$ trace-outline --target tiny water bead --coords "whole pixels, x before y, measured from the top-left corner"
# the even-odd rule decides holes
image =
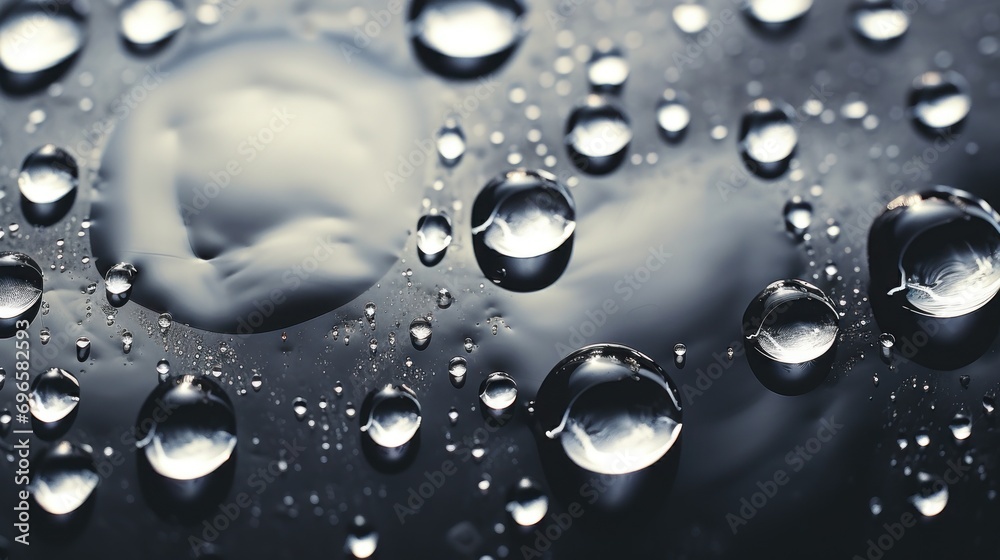
[[[164,477],[175,480],[194,480],[211,474],[229,461],[237,444],[236,420],[231,401],[222,388],[209,378],[184,375],[171,378],[154,388],[140,410],[137,422],[137,446],[154,471]]]
[[[595,49],[587,66],[587,78],[593,90],[614,92],[620,90],[629,76],[630,69],[629,64],[620,48],[612,45],[602,45]]]
[[[366,559],[371,557],[376,553],[379,536],[373,527],[361,516],[356,516],[348,530],[345,545],[346,552],[356,559]]]
[[[987,305],[1000,290],[1000,217],[988,203],[969,193],[947,187],[937,187],[927,191],[902,195],[889,203],[884,213],[875,220],[869,233],[869,258],[873,278],[882,292],[912,312],[936,318],[952,318],[969,314]]]
[[[770,178],[779,176],[787,169],[789,162],[795,151],[798,141],[798,135],[794,122],[794,111],[788,103],[764,98],[760,98],[752,102],[741,119],[739,141],[744,160],[751,171],[763,177]]]
[[[600,344],[582,348],[570,354],[550,371],[538,391],[535,416],[544,437],[559,442],[567,457],[579,467],[595,473],[614,475],[631,473],[653,465],[670,451],[681,432],[681,409],[676,387],[663,370],[648,357],[628,347],[611,344]]]
[[[812,0],[745,0],[744,9],[748,17],[755,22],[769,28],[779,28],[794,22],[806,15],[812,6]]]
[[[909,95],[908,106],[917,125],[926,132],[939,133],[957,125],[965,119],[970,111],[972,102],[969,85],[963,76],[953,71],[940,72],[931,71],[920,75],[914,81]]]
[[[766,287],[749,305],[743,317],[743,329],[748,348],[747,357],[753,372],[765,387],[777,393],[785,395],[798,395],[812,390],[824,380],[830,369],[839,331],[839,316],[833,301],[817,287],[798,279],[789,279],[775,282]]]
[[[66,441],[62,441],[42,451],[33,463],[34,470],[29,489],[34,500],[43,510],[53,515],[66,515],[78,510],[92,496],[101,481],[89,448]]]
[[[421,261],[427,264],[438,262],[452,242],[452,227],[451,220],[445,214],[429,214],[421,217],[417,224],[416,244],[420,255]]]
[[[465,153],[466,147],[466,141],[464,133],[461,127],[454,120],[450,120],[437,132],[436,146],[441,162],[447,166],[453,166],[457,164]]]
[[[788,201],[784,207],[783,212],[785,224],[787,231],[797,238],[801,238],[809,228],[812,222],[813,216],[813,208],[812,204],[804,200],[799,196],[794,196]]]
[[[667,90],[664,94],[656,109],[657,122],[661,135],[669,141],[675,141],[680,139],[686,131],[691,119],[690,111],[677,93],[672,90]]]
[[[0,320],[9,320],[19,318],[32,310],[41,299],[43,280],[41,268],[32,258],[22,253],[14,252],[0,252]]]
[[[505,508],[515,523],[523,527],[528,527],[536,525],[544,518],[548,511],[549,499],[538,483],[527,477],[522,477],[511,490]]]
[[[137,269],[132,264],[123,262],[115,265],[109,268],[105,276],[105,288],[109,295],[116,296],[120,296],[129,292],[132,288],[132,284],[137,273]]]
[[[503,287],[517,291],[533,291],[549,285],[561,275],[568,263],[576,221],[575,205],[571,193],[553,176],[546,171],[517,169],[505,173],[489,182],[476,197],[471,213],[474,250],[481,270],[491,280]]]
[[[498,371],[490,374],[482,381],[480,388],[480,400],[484,406],[494,411],[504,411],[510,409],[515,403],[517,396],[517,385],[513,378],[505,372]]]
[[[183,6],[179,0],[126,0],[119,9],[119,25],[122,36],[126,43],[135,49],[144,50],[152,49],[163,45],[185,26],[186,18]]]
[[[864,0],[855,4],[850,10],[850,17],[853,30],[862,38],[875,43],[882,43],[894,40],[903,36],[909,28],[910,22],[909,15],[894,2],[886,0]]]
[[[621,108],[605,96],[597,95],[589,95],[571,111],[565,126],[565,143],[569,154],[575,166],[583,172],[594,175],[602,175],[614,170],[624,161],[633,133],[627,116]]]
[[[23,162],[18,178],[19,189],[25,200],[36,205],[51,205],[57,203],[75,193],[79,180],[79,169],[76,160],[64,150],[52,144],[48,144],[39,148],[27,156]]]
[[[50,368],[44,373],[34,376],[28,396],[29,411],[36,420],[45,424],[58,422],[66,418],[76,409],[80,400],[80,383],[71,373],[59,368]]]
[[[399,448],[409,443],[417,433],[421,424],[421,407],[414,392],[405,385],[387,385],[382,388],[369,393],[362,405],[361,414],[362,423],[360,429],[364,433],[376,444],[384,448]]]
[[[467,79],[485,75],[496,70],[507,61],[516,49],[525,32],[522,20],[525,15],[525,6],[518,0],[412,0],[409,11],[409,32],[414,50],[421,63],[430,70],[446,78]]]
[[[18,0],[7,5],[0,15],[0,65],[5,73],[0,80],[5,89],[20,92],[30,92],[46,86],[67,70],[70,63],[82,49],[87,38],[86,15],[81,9],[84,4],[77,2],[61,2],[49,3],[36,0]]]

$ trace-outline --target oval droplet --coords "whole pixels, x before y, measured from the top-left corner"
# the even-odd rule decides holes
[[[504,372],[497,371],[490,374],[484,379],[480,387],[480,400],[484,406],[494,411],[504,411],[510,409],[515,403],[517,396],[517,385],[513,378],[508,374]]]
[[[605,48],[599,47],[595,49],[587,66],[587,78],[593,90],[615,92],[621,89],[628,77],[630,70],[629,64],[622,51],[618,47],[608,44]]]
[[[361,414],[362,424],[360,429],[375,443],[384,448],[399,448],[409,443],[418,432],[421,422],[421,407],[414,392],[404,385],[387,385],[381,389],[370,392],[362,406]]]
[[[752,21],[767,28],[776,29],[784,28],[805,16],[812,6],[812,0],[746,0],[743,8]]]
[[[794,111],[789,105],[783,102],[760,98],[751,103],[741,120],[739,140],[744,161],[752,172],[766,178],[775,178],[785,172],[796,149],[798,140],[797,130],[793,122]]]
[[[505,508],[515,522],[522,527],[529,527],[538,524],[547,514],[549,501],[547,496],[540,486],[532,478],[522,477],[511,491]]]
[[[42,271],[35,261],[25,254],[16,252],[0,252],[0,320],[10,320],[22,317],[34,308],[40,302],[42,291]]]
[[[82,49],[86,40],[86,16],[79,8],[85,4],[78,2],[46,2],[35,0],[20,0],[7,5],[0,16],[0,66],[4,71],[0,81],[6,89],[20,93],[24,93],[43,88],[62,75],[68,68],[71,62]]]
[[[629,120],[624,111],[606,97],[598,95],[588,95],[584,101],[573,109],[568,118],[565,129],[565,143],[569,154],[575,166],[585,173],[596,175],[606,174],[617,168],[624,160],[633,135]]]
[[[137,50],[144,51],[155,49],[164,45],[184,27],[186,20],[184,9],[179,0],[130,0],[123,4],[119,11],[119,25],[121,34],[127,45]]]
[[[684,134],[691,120],[691,114],[685,103],[680,98],[679,94],[672,90],[666,90],[656,109],[656,116],[661,136],[670,141],[679,140]]]
[[[101,480],[90,452],[82,446],[62,441],[43,451],[33,462],[33,474],[29,489],[36,503],[44,510],[53,515],[67,515],[79,509],[91,496]]]
[[[71,373],[59,368],[50,368],[44,373],[34,377],[28,397],[29,408],[32,415],[37,421],[47,424],[58,422],[70,415],[77,407],[80,400],[80,383]]]
[[[910,22],[909,15],[894,2],[887,0],[867,0],[855,4],[850,11],[850,16],[853,29],[861,37],[874,43],[884,43],[895,40],[903,36],[909,28]]]
[[[909,96],[908,105],[915,122],[922,131],[934,134],[939,134],[957,125],[967,117],[971,108],[970,86],[963,76],[953,71],[941,72],[931,71],[920,75],[915,79]]]

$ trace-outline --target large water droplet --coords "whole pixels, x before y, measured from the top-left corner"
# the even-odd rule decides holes
[[[744,160],[750,170],[760,176],[770,178],[779,176],[786,170],[797,146],[798,136],[793,120],[794,113],[792,108],[784,102],[761,98],[751,103],[741,121],[739,139]]]
[[[141,448],[151,467],[162,476],[175,480],[192,480],[207,476],[229,461],[237,444],[235,416],[229,396],[210,378],[185,375],[169,379],[156,387],[143,404],[137,423],[137,447]]]
[[[588,95],[584,101],[573,109],[568,118],[565,129],[565,142],[570,156],[577,168],[587,173],[597,175],[609,173],[619,166],[624,159],[633,136],[629,121],[623,110],[606,97],[598,95]]]
[[[421,422],[421,408],[414,392],[404,385],[387,385],[381,389],[370,392],[362,406],[361,414],[362,424],[360,429],[369,436],[374,443],[385,448],[399,448],[409,443],[418,432]]]
[[[918,472],[917,477],[918,489],[916,493],[910,496],[909,500],[920,513],[927,517],[932,517],[941,513],[947,505],[949,496],[948,487],[939,477],[923,472]]]
[[[179,0],[129,0],[121,6],[119,13],[120,31],[126,43],[133,48],[143,51],[156,48],[163,45],[178,32],[185,24],[186,18],[183,6]]]
[[[754,22],[769,28],[780,28],[792,23],[805,15],[810,9],[812,5],[812,0],[745,0],[744,7],[746,13]]]
[[[71,373],[59,368],[51,368],[44,373],[34,377],[28,397],[29,408],[32,415],[38,421],[46,424],[58,422],[70,415],[76,408],[80,400],[80,383]]]
[[[41,298],[42,290],[42,271],[35,261],[23,253],[11,252],[1,252],[0,257],[0,319],[7,320],[19,318],[34,308]]]
[[[432,71],[449,78],[472,78],[490,73],[500,67],[514,52],[524,32],[522,21],[525,11],[524,6],[517,0],[414,0],[409,10],[410,32],[415,52],[422,63]]]
[[[478,194],[472,209],[472,223],[473,243],[478,263],[486,276],[503,287],[518,291],[533,291],[549,285],[560,276],[567,265],[572,244],[571,239],[576,226],[574,201],[569,191],[548,172],[518,169],[508,172],[489,182]]]
[[[602,344],[583,348],[572,353],[553,368],[540,387],[536,404],[536,416],[545,437],[559,441],[567,456],[577,465],[592,472],[615,475],[634,472],[646,468],[660,460],[671,448],[681,432],[681,409],[676,389],[666,373],[651,359],[630,348],[618,345]]]
[[[34,463],[34,471],[29,489],[36,503],[44,510],[53,515],[66,515],[78,510],[90,497],[101,481],[90,452],[82,447],[63,440],[41,453]]]
[[[953,71],[941,72],[931,71],[920,75],[914,81],[909,97],[908,104],[916,123],[922,131],[935,134],[942,132],[958,124],[966,118],[971,108],[970,86],[963,76]]]
[[[78,183],[78,166],[74,158],[62,149],[48,143],[27,156],[23,163],[18,179],[18,183],[21,194],[31,205],[29,215],[33,222],[48,225],[61,218],[72,203]]]
[[[83,47],[86,39],[86,16],[79,8],[85,4],[78,2],[46,2],[38,0],[21,0],[9,4],[0,15],[0,66],[4,71],[0,80],[6,89],[21,92],[32,91],[44,87],[60,76]]]
[[[548,497],[537,483],[528,477],[520,478],[516,485],[511,491],[505,508],[517,524],[523,527],[533,526],[540,522],[548,512]]]
[[[818,288],[801,280],[791,279],[774,282],[766,287],[748,306],[743,319],[743,328],[748,347],[747,356],[753,372],[766,387],[779,394],[794,395],[805,393],[819,385],[829,372],[839,331],[839,317],[834,302]]]
[[[480,400],[484,406],[495,411],[504,411],[509,409],[515,403],[517,396],[517,386],[513,378],[505,372],[498,371],[490,374],[484,379],[480,387]]]
[[[909,15],[898,6],[895,2],[887,0],[865,0],[858,3],[851,8],[850,15],[853,28],[858,35],[867,40],[877,43],[883,43],[902,37],[909,27],[910,23]]]
[[[972,432],[972,419],[967,414],[961,413],[957,413],[950,423],[949,426],[956,440],[964,440],[970,437]]]

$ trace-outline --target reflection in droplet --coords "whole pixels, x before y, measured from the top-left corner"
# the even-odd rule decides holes
[[[739,140],[744,160],[751,171],[763,177],[770,178],[776,177],[784,173],[797,146],[798,135],[793,119],[794,111],[787,103],[761,98],[751,103],[741,120]]]
[[[485,378],[480,387],[480,400],[484,406],[495,411],[503,411],[508,409],[515,403],[517,396],[517,385],[511,376],[505,372],[498,371],[490,374]]]
[[[137,271],[135,267],[129,263],[118,263],[110,268],[105,276],[105,282],[106,290],[109,294],[117,296],[125,294],[131,290],[133,281]]]
[[[627,474],[646,468],[660,460],[671,448],[681,432],[681,410],[676,389],[667,375],[655,362],[631,348],[609,344],[584,347],[572,353],[553,368],[539,390],[536,405],[536,415],[545,437],[559,441],[567,456],[577,465],[589,471],[604,474]]]
[[[83,447],[63,440],[43,452],[33,463],[33,473],[29,489],[36,503],[45,511],[54,515],[66,515],[78,510],[90,497],[101,481],[90,452]]]
[[[630,70],[629,64],[621,50],[613,45],[606,48],[599,48],[595,49],[587,66],[587,77],[592,89],[613,92],[619,90],[624,84],[628,77]]]
[[[416,244],[422,261],[426,264],[437,264],[452,241],[452,227],[450,219],[445,214],[429,214],[421,217],[417,224]]]
[[[33,417],[40,422],[48,424],[62,420],[71,414],[76,408],[80,400],[80,383],[71,373],[59,368],[51,368],[44,373],[34,377],[28,397],[29,408]]]
[[[361,412],[361,431],[368,435],[374,443],[385,448],[398,448],[410,442],[418,432],[421,422],[421,408],[414,392],[404,385],[387,385],[383,388],[370,392],[363,404]]]
[[[569,155],[577,168],[589,174],[598,175],[609,173],[618,167],[624,159],[633,134],[628,118],[622,110],[608,98],[598,95],[588,95],[583,102],[574,108],[570,114],[565,127],[565,141]]]
[[[410,32],[415,52],[422,63],[432,71],[449,78],[472,78],[484,75],[499,68],[514,52],[523,34],[522,18],[525,13],[524,6],[517,0],[414,0],[409,9]]]
[[[171,38],[185,25],[186,19],[184,9],[179,0],[129,0],[122,5],[119,12],[120,31],[126,43],[134,48],[143,49],[153,48],[164,44]]]
[[[459,388],[464,385],[466,375],[468,368],[467,360],[461,356],[456,356],[449,361],[448,370],[450,380],[453,385]]]
[[[70,61],[81,51],[86,39],[86,15],[77,8],[84,4],[77,2],[42,2],[34,0],[20,0],[7,5],[0,16],[0,64],[5,72],[3,79],[5,87],[19,92],[36,90],[47,85],[65,71]]]
[[[851,10],[851,20],[854,31],[863,38],[876,43],[891,41],[900,37],[908,30],[910,23],[909,15],[891,0],[865,0],[854,5]]]
[[[42,205],[56,203],[68,196],[77,188],[79,172],[78,166],[74,158],[64,150],[52,144],[48,144],[39,148],[27,156],[23,162],[18,179],[18,186],[23,197],[32,203]]]
[[[956,440],[964,440],[970,437],[972,432],[972,421],[971,417],[963,413],[957,413],[950,423],[949,426]]]
[[[35,261],[23,253],[11,252],[0,252],[0,319],[6,320],[18,318],[30,310],[39,302],[42,292],[42,271]]]
[[[228,395],[210,378],[185,375],[175,377],[157,385],[144,403],[137,422],[137,447],[142,449],[150,466],[160,475],[175,480],[193,480],[210,475],[230,460],[237,443],[235,415]]]
[[[941,72],[931,71],[920,75],[914,80],[908,101],[909,108],[916,122],[925,132],[938,133],[955,126],[965,119],[971,108],[970,86],[963,76],[953,71]]]
[[[533,480],[527,477],[522,477],[511,491],[505,508],[517,524],[523,527],[533,526],[540,522],[548,512],[548,498],[540,486]]]

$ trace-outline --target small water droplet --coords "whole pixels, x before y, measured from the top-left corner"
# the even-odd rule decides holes
[[[920,513],[926,517],[933,517],[941,513],[947,505],[949,496],[948,488],[944,481],[937,477],[924,472],[920,472],[916,474],[919,487],[917,492],[910,496],[909,500]]]
[[[14,319],[26,314],[39,302],[42,292],[42,271],[35,261],[23,253],[9,252],[0,252],[0,319]]]
[[[82,446],[64,440],[43,451],[33,464],[33,474],[29,489],[36,503],[45,511],[54,515],[64,515],[76,511],[90,498],[101,481],[91,453]]]
[[[33,417],[40,422],[47,424],[61,421],[68,416],[76,409],[80,399],[80,383],[71,373],[59,368],[51,368],[44,373],[34,377],[28,397],[29,408]]]
[[[918,446],[923,447],[927,447],[930,443],[930,437],[928,432],[926,428],[920,428],[915,435],[914,439]]]
[[[450,219],[445,214],[431,214],[422,216],[418,221],[416,243],[422,262],[430,267],[440,261],[452,241],[452,227]]]
[[[373,391],[367,396],[362,407],[362,420],[361,431],[367,434],[375,444],[385,448],[398,448],[409,443],[419,430],[421,422],[421,407],[414,392],[404,385],[386,385],[381,389]]]
[[[587,67],[587,76],[591,87],[595,90],[616,92],[623,86],[628,77],[630,70],[628,62],[619,48],[612,45],[606,45],[607,49],[599,47],[594,50]]]
[[[810,9],[812,5],[812,0],[747,0],[744,4],[744,8],[751,19],[767,28],[780,29],[803,17]]]
[[[76,342],[76,352],[78,361],[82,362],[86,361],[89,357],[91,349],[91,340],[87,337],[79,337]]]
[[[449,360],[448,371],[451,382],[457,389],[463,386],[465,381],[467,370],[467,359],[457,356]]]
[[[667,90],[664,94],[656,109],[656,116],[661,134],[669,141],[675,141],[682,137],[690,123],[691,117],[690,111],[685,103],[680,99],[678,94],[672,90]]]
[[[794,111],[788,104],[781,101],[760,98],[751,103],[741,121],[739,140],[745,163],[753,173],[766,178],[777,178],[786,171],[797,146],[798,134],[793,119]]]
[[[123,331],[121,336],[122,348],[124,353],[128,354],[131,350],[133,342],[133,336],[131,332],[127,331]]]
[[[854,31],[863,38],[875,43],[882,43],[898,39],[908,30],[910,23],[909,15],[892,1],[882,0],[867,0],[855,4],[851,10],[851,20]]]
[[[360,559],[366,559],[371,557],[376,553],[379,536],[372,526],[370,526],[362,516],[356,516],[352,524],[348,530],[345,545],[345,550],[355,558]]]
[[[18,176],[18,185],[22,195],[31,205],[28,217],[30,221],[43,225],[50,225],[62,217],[69,209],[62,201],[72,203],[78,184],[79,169],[75,159],[64,150],[51,144],[47,144],[37,149],[25,158]]]
[[[953,71],[942,72],[932,71],[920,75],[914,80],[908,102],[910,110],[916,122],[925,132],[938,133],[953,127],[965,119],[971,108],[970,86],[963,76]]]
[[[119,21],[120,31],[127,44],[133,48],[142,51],[148,51],[164,45],[185,25],[186,17],[183,7],[179,0],[129,0],[123,4],[119,11]]]
[[[136,268],[131,263],[118,263],[110,268],[105,276],[105,280],[106,290],[110,295],[115,296],[126,294],[132,289],[132,283],[137,272]]]
[[[157,323],[160,329],[165,331],[165,330],[169,329],[172,324],[172,316],[168,313],[163,313],[158,316]]]
[[[480,399],[483,405],[495,411],[505,411],[514,405],[517,397],[517,385],[511,376],[507,373],[498,371],[490,374],[485,378],[480,387]]]
[[[451,306],[454,300],[452,295],[450,291],[446,288],[439,288],[437,296],[437,303],[438,307],[442,309],[446,309]]]
[[[570,114],[565,127],[565,143],[570,157],[576,167],[588,174],[599,175],[609,173],[618,167],[624,160],[633,135],[629,120],[623,110],[605,96],[591,94],[587,96]]]
[[[437,133],[436,145],[439,157],[443,164],[450,167],[455,165],[460,161],[466,150],[466,139],[463,131],[456,121],[449,119],[441,129]]]
[[[292,406],[296,419],[300,421],[304,419],[307,413],[307,403],[305,399],[301,397],[295,397],[292,402]]]
[[[430,321],[425,317],[417,317],[411,321],[409,328],[409,332],[412,344],[418,349],[426,347],[429,342],[432,335],[432,327]]]
[[[263,385],[262,376],[258,373],[254,373],[251,378],[250,384],[254,391],[259,391]]]
[[[530,478],[525,477],[520,479],[511,491],[505,508],[517,524],[523,527],[528,527],[538,524],[548,512],[548,498],[539,485]]]
[[[961,413],[957,413],[950,423],[949,426],[956,440],[964,440],[971,436],[972,430],[972,420],[968,415]]]
[[[693,35],[701,32],[706,28],[710,20],[710,13],[705,7],[698,4],[685,3],[675,6],[672,12],[672,18],[675,24],[682,32]]]

